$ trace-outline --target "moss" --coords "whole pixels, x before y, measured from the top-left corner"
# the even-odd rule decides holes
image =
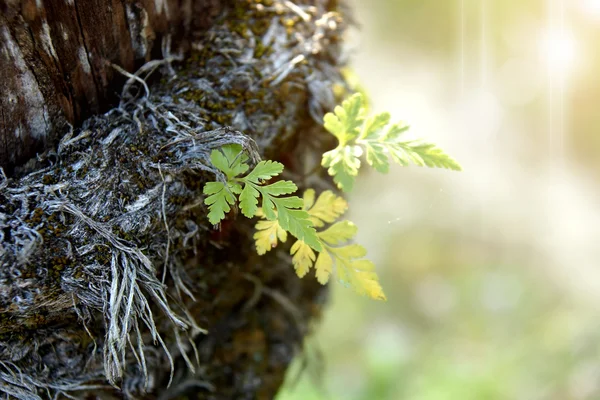
[[[40,224],[42,222],[42,218],[44,214],[44,213],[41,207],[36,207],[33,212],[30,218],[25,221],[32,226],[36,226]]]
[[[46,174],[48,175],[44,175],[42,179],[42,183],[45,185],[49,185],[56,184],[57,182],[57,178],[54,176],[50,174]]]

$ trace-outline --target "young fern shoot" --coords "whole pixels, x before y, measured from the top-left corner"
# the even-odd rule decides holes
[[[452,158],[435,145],[418,140],[404,140],[402,134],[408,130],[409,126],[401,124],[390,124],[390,113],[382,113],[366,118],[366,107],[361,93],[355,93],[335,108],[333,113],[327,113],[324,117],[324,128],[337,138],[339,143],[336,148],[323,154],[322,166],[328,169],[328,173],[332,176],[338,188],[345,192],[351,191],[361,164],[360,157],[365,153],[367,163],[383,174],[389,171],[389,158],[401,165],[406,166],[412,164],[419,166],[435,167],[461,171],[460,165]]]

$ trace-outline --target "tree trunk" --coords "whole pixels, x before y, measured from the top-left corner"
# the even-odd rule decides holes
[[[110,64],[115,64],[129,71],[134,71],[150,59],[161,57],[161,44],[176,43],[178,47],[172,51],[185,51],[193,34],[205,31],[223,6],[224,0],[143,0],[135,2],[128,0],[0,0],[0,88],[3,94],[0,98],[0,167],[9,170],[55,144],[67,129],[67,124],[77,125],[90,116],[105,111],[115,103],[124,79]]]
[[[205,182],[222,179],[209,160],[210,152],[227,144],[239,144],[255,163],[262,157],[283,162],[286,176],[301,187],[330,188],[330,182],[315,170],[322,152],[331,147],[333,138],[324,133],[319,119],[335,104],[346,87],[341,74],[340,38],[346,25],[338,1],[218,0],[0,0],[0,279],[0,392],[5,398],[36,399],[56,398],[269,399],[275,396],[287,368],[322,307],[326,292],[312,276],[298,279],[290,262],[289,242],[259,257],[253,243],[254,223],[233,210],[217,228],[209,224],[202,190]]]

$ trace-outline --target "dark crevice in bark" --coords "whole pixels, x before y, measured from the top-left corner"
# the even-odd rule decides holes
[[[81,20],[78,4],[78,0],[73,0],[73,5],[75,9],[76,20],[78,25],[80,35],[82,39],[82,44],[85,52],[85,56],[88,64],[90,68],[93,84],[94,89],[97,97],[99,92],[101,92],[93,65],[90,58],[90,54],[84,30],[82,25]]]

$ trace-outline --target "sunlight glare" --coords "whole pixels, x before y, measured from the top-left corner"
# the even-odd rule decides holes
[[[600,16],[600,0],[582,0],[582,8],[583,10],[592,14],[595,16]]]
[[[576,41],[571,33],[563,30],[552,30],[547,32],[542,39],[541,48],[543,56],[551,72],[563,75],[572,70],[573,68],[576,56]]]

